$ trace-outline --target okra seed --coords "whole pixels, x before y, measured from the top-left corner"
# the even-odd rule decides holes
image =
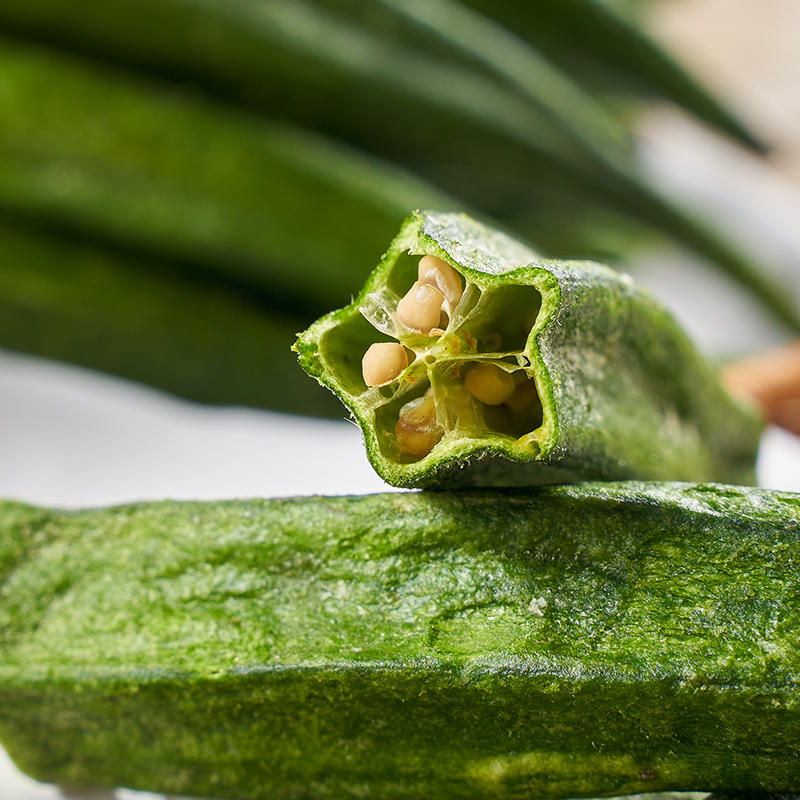
[[[443,294],[435,287],[418,281],[411,288],[398,304],[396,312],[397,320],[409,329],[420,333],[427,334],[439,324],[441,311],[444,300]]]
[[[405,405],[401,410],[395,430],[395,435],[399,452],[403,455],[415,458],[421,458],[429,454],[438,440],[441,432],[437,422],[435,401],[432,396],[425,396]]]
[[[432,255],[427,255],[420,260],[418,270],[418,279],[420,283],[427,284],[434,286],[441,292],[445,301],[445,310],[451,314],[453,309],[457,305],[463,293],[463,285],[460,275],[446,262]]]
[[[488,405],[498,405],[507,401],[514,393],[516,386],[512,376],[494,364],[488,363],[482,363],[474,366],[467,371],[464,377],[463,385],[467,392],[478,400]]]
[[[366,352],[362,360],[362,375],[367,386],[379,386],[387,384],[396,379],[408,364],[408,358],[406,350],[402,345],[393,342],[373,343]]]

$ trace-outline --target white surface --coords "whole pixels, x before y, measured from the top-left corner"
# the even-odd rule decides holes
[[[800,492],[800,438],[778,428],[769,428],[762,438],[757,471],[759,485],[771,489],[794,492]]]
[[[0,747],[0,800],[165,800],[165,795],[121,789],[115,791],[75,792],[63,792],[53,785],[39,783],[27,777],[17,769],[4,750]]]
[[[215,499],[323,494],[359,494],[396,490],[377,477],[365,458],[360,432],[349,422],[327,421],[239,408],[218,408],[196,405],[134,383],[65,364],[0,351],[0,497],[48,506],[83,507],[162,499]],[[758,465],[759,484],[765,487],[800,492],[800,439],[777,429],[768,431],[763,440]]]

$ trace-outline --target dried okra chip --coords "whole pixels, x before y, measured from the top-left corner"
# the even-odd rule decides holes
[[[596,263],[546,260],[524,245],[459,213],[416,212],[409,218],[354,303],[319,320],[300,336],[295,348],[306,371],[339,396],[363,430],[370,462],[387,482],[403,487],[516,486],[586,479],[653,479],[751,482],[761,423],[753,411],[731,398],[719,382],[716,369],[702,358],[667,311],[628,277]]]

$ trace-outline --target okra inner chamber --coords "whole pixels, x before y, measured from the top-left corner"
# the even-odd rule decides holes
[[[348,357],[338,359],[341,381],[367,406],[373,409],[380,446],[385,456],[401,463],[416,463],[450,440],[500,438],[517,440],[532,433],[542,422],[542,409],[526,349],[542,300],[537,288],[527,285],[479,286],[466,280],[455,266],[436,256],[401,254],[383,285],[369,294],[359,309],[363,319],[354,320],[331,333],[337,340],[327,344]],[[360,358],[360,374],[355,359]]]

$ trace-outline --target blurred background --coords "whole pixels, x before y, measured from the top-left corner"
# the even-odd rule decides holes
[[[647,285],[670,307],[706,354],[720,361],[754,353],[797,338],[800,326],[800,7],[791,0],[539,0],[535,4],[510,0],[290,0],[3,0],[0,17],[0,497],[65,508],[164,498],[196,499],[387,491],[366,462],[357,429],[343,420],[343,410],[299,370],[289,349],[295,333],[325,311],[348,302],[412,208],[465,209],[556,256],[603,259]],[[800,443],[789,434],[770,428],[762,441],[758,480],[766,487],[800,491]],[[54,800],[63,794],[25,779],[0,755],[1,800]],[[142,796],[122,789],[117,800]]]

